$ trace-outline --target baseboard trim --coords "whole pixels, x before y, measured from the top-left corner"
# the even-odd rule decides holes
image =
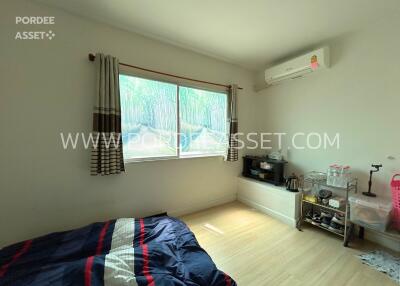
[[[400,238],[398,237],[394,237],[394,236],[379,232],[373,230],[365,229],[365,239],[376,243],[390,249],[400,253]]]
[[[238,201],[239,201],[260,211],[283,222],[284,223],[289,225],[293,227],[296,227],[296,220],[290,217],[288,217],[271,209],[266,207],[251,200],[243,196],[238,196]]]
[[[217,199],[206,201],[199,203],[190,204],[188,205],[184,208],[180,209],[168,210],[168,215],[172,216],[177,217],[207,209],[213,207],[224,204],[236,201],[237,198],[235,193],[230,195],[224,196]]]

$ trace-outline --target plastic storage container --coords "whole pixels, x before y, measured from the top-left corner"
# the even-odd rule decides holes
[[[334,164],[334,165],[329,166],[328,170],[327,171],[327,176],[326,181],[327,185],[342,188],[346,188],[348,183],[351,178],[350,166],[343,166]]]
[[[349,197],[350,209],[350,220],[354,223],[361,226],[379,231],[385,231],[388,224],[389,224],[392,205],[390,200],[385,200],[381,198],[377,197],[374,198],[361,195],[357,195]]]

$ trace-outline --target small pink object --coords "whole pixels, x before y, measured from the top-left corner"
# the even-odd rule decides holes
[[[397,174],[393,176],[391,183],[392,203],[393,204],[392,221],[392,225],[395,229],[400,230],[400,179],[395,180],[396,176],[400,178],[400,174]]]
[[[312,62],[311,64],[311,68],[314,70],[318,68],[319,66],[318,62]]]

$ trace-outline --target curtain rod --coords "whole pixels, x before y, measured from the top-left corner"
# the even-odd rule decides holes
[[[228,89],[232,88],[231,87],[230,85],[226,85],[212,82],[204,81],[186,77],[184,77],[172,74],[162,72],[145,68],[144,68],[137,66],[123,63],[119,63],[119,65],[120,65],[137,69],[149,72],[163,75],[176,78],[181,79],[187,80],[195,82],[207,84],[217,86],[224,87]],[[90,61],[94,61],[95,59],[95,55],[91,53],[88,56],[88,57]],[[243,88],[239,87],[238,88],[239,90],[243,90]]]

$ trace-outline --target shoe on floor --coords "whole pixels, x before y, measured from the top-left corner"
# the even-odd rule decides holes
[[[321,223],[321,218],[320,214],[315,213],[313,216],[312,220],[312,224],[317,225],[319,226]]]
[[[310,211],[308,212],[307,212],[305,217],[305,221],[312,223],[313,215],[311,211]]]
[[[332,214],[330,214],[330,213],[325,211],[321,211],[321,216],[322,218],[326,217],[330,219],[332,219]]]
[[[343,226],[332,221],[330,224],[329,228],[328,229],[332,231],[340,234],[344,234],[344,228]]]
[[[323,218],[322,216],[321,226],[327,228],[329,228],[331,223],[331,219],[330,217],[324,216]]]
[[[342,226],[344,226],[345,222],[344,216],[342,215],[338,215],[340,214],[335,213],[334,217],[332,218],[332,222],[333,222]]]

